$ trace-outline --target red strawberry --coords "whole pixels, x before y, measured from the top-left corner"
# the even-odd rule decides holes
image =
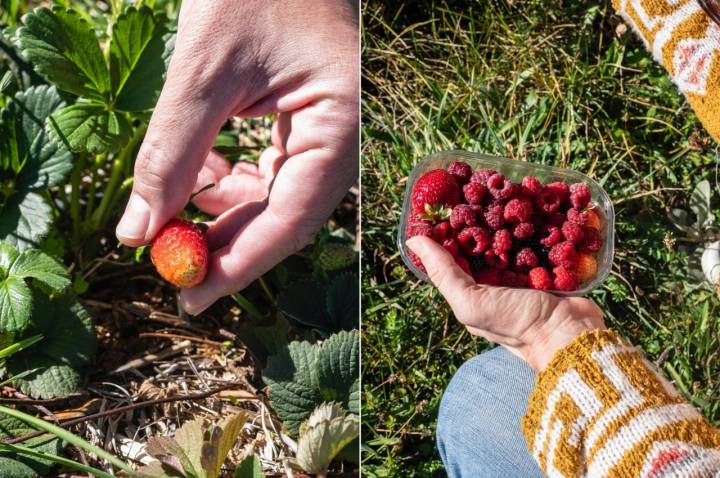
[[[207,274],[209,251],[204,231],[190,221],[179,219],[172,219],[163,227],[151,243],[151,259],[160,275],[173,284],[181,288],[189,288],[200,284]]]
[[[450,208],[461,202],[461,189],[454,177],[446,171],[441,169],[437,169],[426,173],[417,180],[412,191],[411,199],[414,210],[419,214],[430,214],[439,207]]]

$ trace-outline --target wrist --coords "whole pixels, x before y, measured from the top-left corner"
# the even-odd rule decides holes
[[[568,345],[579,336],[586,332],[598,329],[604,329],[605,325],[600,309],[593,303],[585,299],[569,299],[569,301],[581,301],[586,302],[579,307],[565,306],[565,304],[558,306],[535,339],[529,346],[528,363],[537,372],[543,371],[555,354]]]

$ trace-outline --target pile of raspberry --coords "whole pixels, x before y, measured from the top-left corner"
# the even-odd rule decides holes
[[[431,179],[430,184],[442,184],[441,188],[429,195],[425,189],[413,195],[413,212],[408,219],[406,238],[421,235],[431,237],[451,254],[459,266],[480,284],[547,290],[572,291],[597,276],[597,262],[595,255],[603,246],[602,223],[597,209],[593,206],[590,188],[584,183],[567,184],[562,182],[543,184],[534,176],[525,176],[519,185],[493,169],[480,169],[475,171],[465,162],[453,162],[444,170],[433,170],[424,175]],[[422,204],[417,198],[441,198],[439,204]],[[410,258],[419,269],[425,270],[419,258],[410,251]],[[422,183],[422,176],[415,184]]]

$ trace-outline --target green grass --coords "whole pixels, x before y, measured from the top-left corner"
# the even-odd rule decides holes
[[[614,200],[617,215],[616,254],[610,278],[592,296],[605,310],[608,324],[642,347],[676,385],[714,423],[720,425],[720,357],[717,353],[720,306],[711,288],[690,280],[687,255],[682,251],[680,237],[666,218],[670,207],[686,207],[691,188],[703,178],[712,182],[714,206],[718,207],[717,148],[661,67],[655,64],[633,33],[616,34],[619,22],[609,3],[585,2],[472,2],[472,7],[446,2],[413,2],[414,7],[375,2],[364,5],[363,58],[363,306],[364,472],[369,476],[443,476],[434,440],[437,412],[442,391],[460,364],[490,345],[463,332],[440,296],[430,287],[417,281],[401,263],[395,240],[406,176],[415,163],[431,152],[456,148],[581,170],[599,181]]]

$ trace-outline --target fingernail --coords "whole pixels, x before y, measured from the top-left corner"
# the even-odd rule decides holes
[[[134,242],[139,241],[144,241],[150,219],[150,208],[146,201],[138,194],[132,192],[124,213],[116,229],[116,235],[122,241],[126,240]]]
[[[406,244],[411,250],[413,252],[417,254],[422,247],[422,242],[418,240],[419,236],[415,236],[406,240]]]

